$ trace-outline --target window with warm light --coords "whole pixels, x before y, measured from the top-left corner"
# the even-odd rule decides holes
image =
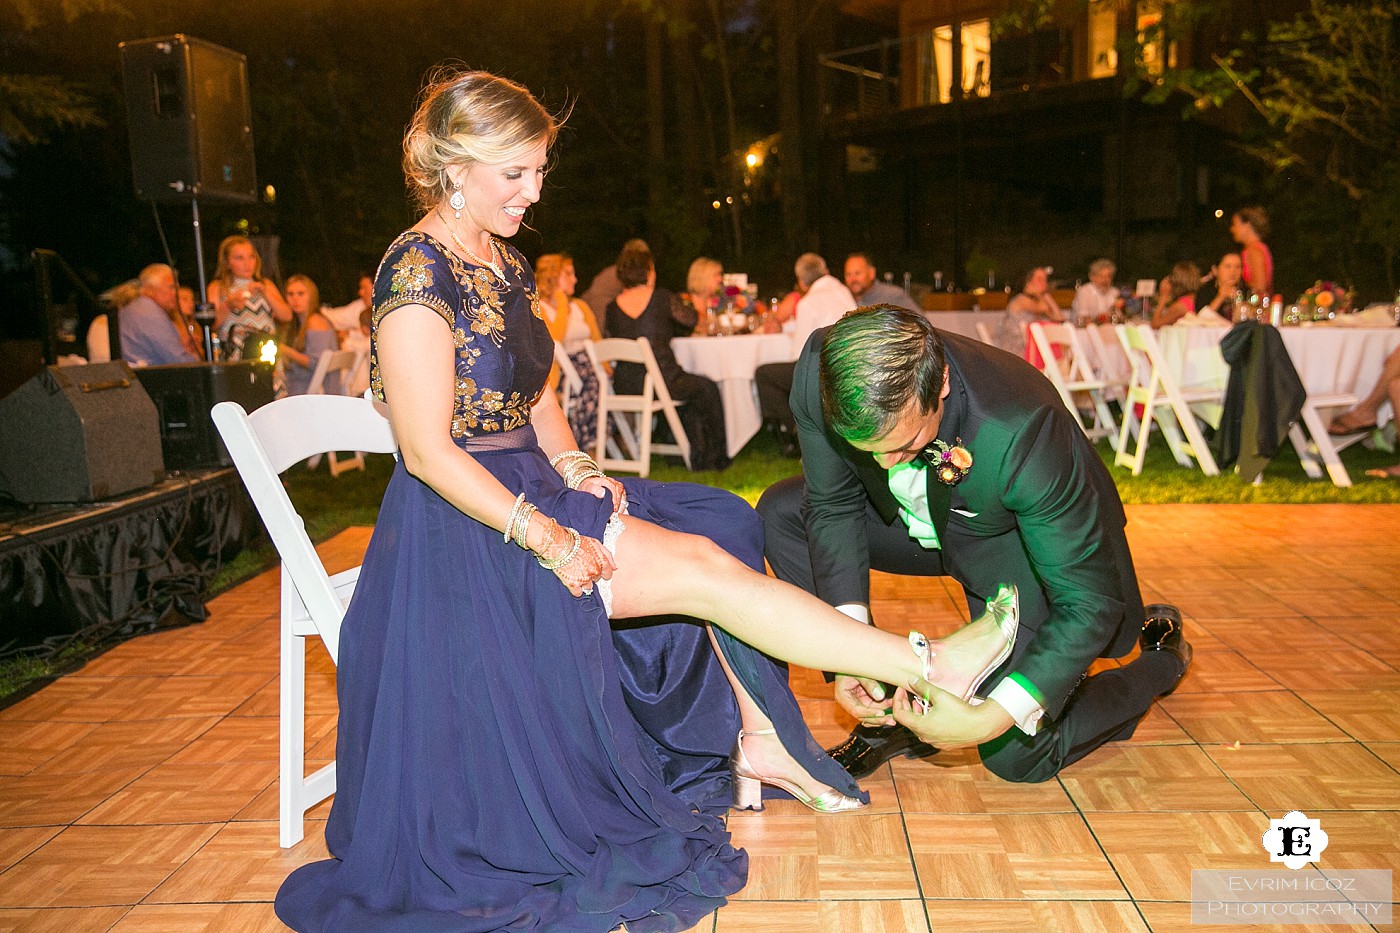
[[[1162,33],[1163,9],[1164,5],[1163,0],[1144,0],[1137,4],[1137,22],[1136,26],[1141,50],[1141,60],[1144,70],[1150,75],[1160,75],[1166,68],[1176,68],[1176,54],[1175,43],[1167,41]]]
[[[962,88],[965,95],[983,97],[991,94],[991,25],[988,19],[963,22],[961,26],[962,68]]]
[[[1116,44],[1118,8],[1117,0],[1092,0],[1088,9],[1089,55],[1089,78],[1094,79],[1117,75],[1118,55]]]

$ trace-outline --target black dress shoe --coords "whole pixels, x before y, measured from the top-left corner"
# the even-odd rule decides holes
[[[1167,695],[1174,691],[1184,677],[1193,657],[1192,647],[1184,638],[1184,628],[1180,613],[1175,607],[1167,604],[1155,604],[1145,607],[1147,618],[1143,625],[1140,637],[1141,652],[1160,651],[1171,653],[1180,662],[1181,670],[1176,681],[1163,695]]]
[[[899,756],[918,759],[937,753],[937,748],[924,742],[905,726],[875,727],[862,725],[857,727],[840,745],[828,750],[828,754],[856,780],[867,777],[888,761]]]

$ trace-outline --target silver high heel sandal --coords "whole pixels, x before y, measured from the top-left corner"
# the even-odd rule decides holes
[[[846,812],[862,809],[869,805],[856,798],[850,797],[833,788],[814,797],[810,796],[797,784],[784,778],[764,776],[757,773],[747,759],[742,743],[745,736],[758,735],[776,735],[776,729],[740,731],[729,761],[732,777],[733,809],[763,811],[762,785],[766,783],[781,789],[812,810],[825,813]]]
[[[973,680],[968,684],[959,698],[971,705],[980,705],[982,699],[975,696],[976,692],[990,675],[1006,661],[1014,646],[1019,624],[1019,594],[1015,584],[1003,584],[986,604],[986,614],[991,616],[1003,638],[1003,644]],[[908,637],[912,648],[923,663],[923,678],[932,683],[932,667],[936,654],[927,638],[917,631],[911,631]],[[917,708],[926,713],[930,704],[915,693],[913,700]]]

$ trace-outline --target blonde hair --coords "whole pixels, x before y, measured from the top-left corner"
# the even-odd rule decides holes
[[[236,234],[227,237],[221,242],[218,251],[218,261],[215,278],[222,283],[225,292],[232,288],[234,276],[229,266],[229,255],[234,247],[247,244],[252,249],[255,257],[255,263],[252,281],[263,281],[261,257],[252,241],[246,236]]]
[[[537,260],[534,267],[537,291],[542,296],[546,296],[549,300],[553,301],[555,294],[560,290],[559,279],[565,266],[573,263],[572,258],[566,254],[555,253],[541,255]]]
[[[722,271],[723,267],[721,263],[716,260],[702,256],[693,261],[689,268],[687,276],[687,291],[693,296],[697,296],[706,285],[704,278],[710,273],[716,271]]]
[[[543,140],[548,147],[556,139],[559,123],[523,86],[483,71],[459,71],[443,69],[431,73],[403,142],[405,178],[419,206],[426,212],[441,202],[451,185],[447,167],[480,163],[501,164],[518,157]]]
[[[318,314],[323,310],[318,287],[308,275],[298,273],[288,277],[284,283],[288,287],[299,283],[307,289],[309,304],[305,321],[295,314],[289,324],[286,338],[297,351],[304,353],[308,328],[306,323],[312,315]]]

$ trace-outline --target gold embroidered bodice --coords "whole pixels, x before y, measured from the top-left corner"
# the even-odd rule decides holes
[[[495,243],[503,260],[504,281],[488,267],[466,262],[430,235],[411,230],[399,236],[385,254],[376,275],[372,316],[371,385],[375,397],[386,400],[378,362],[378,328],[385,315],[405,305],[421,305],[438,313],[450,327],[456,355],[452,436],[459,439],[486,433],[508,431],[530,423],[530,407],[545,385],[552,360],[553,345],[539,305],[532,271],[517,250],[497,239]]]

